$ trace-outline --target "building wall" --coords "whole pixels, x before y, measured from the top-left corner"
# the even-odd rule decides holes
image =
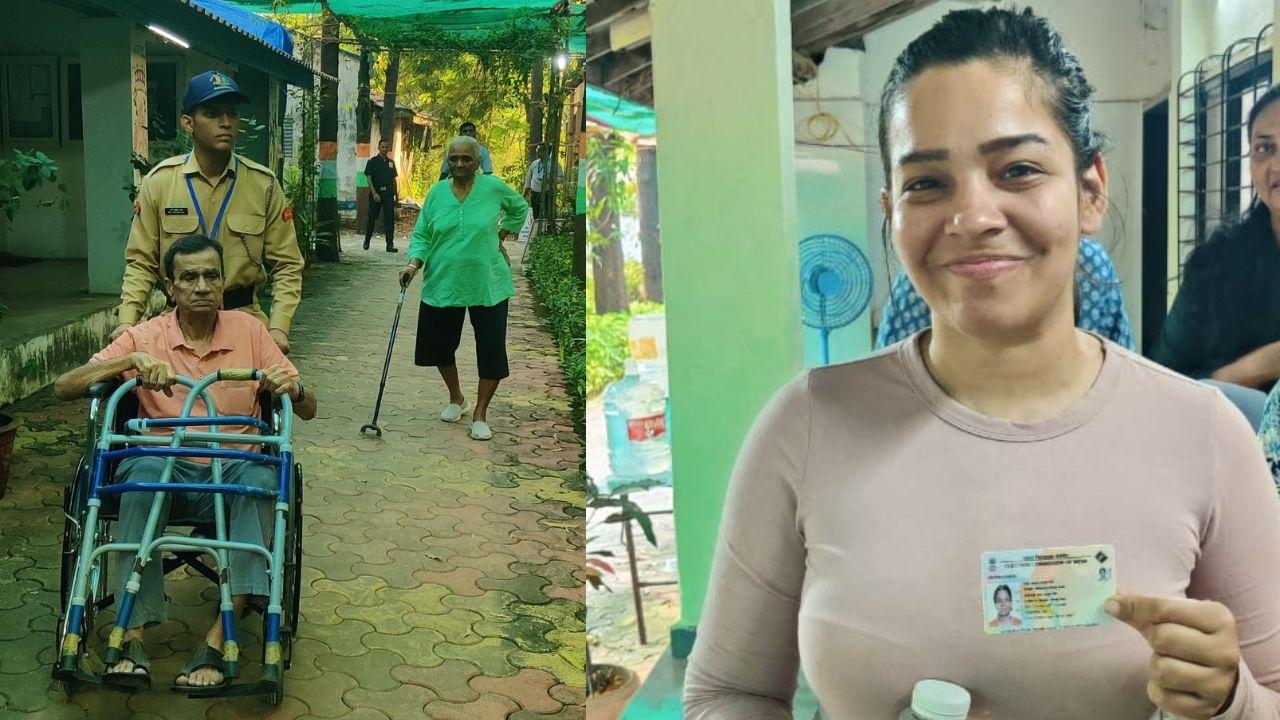
[[[14,149],[43,151],[57,162],[61,170],[58,180],[69,187],[69,208],[64,212],[58,203],[59,194],[56,188],[48,187],[23,196],[23,206],[10,228],[0,217],[0,250],[12,254],[44,258],[86,258],[86,217],[83,193],[84,185],[83,141],[36,142],[20,140],[14,142],[0,141],[0,152],[7,158],[11,157]],[[79,43],[74,29],[81,13],[45,2],[7,4],[4,11],[5,22],[0,24],[0,56],[53,56],[61,60],[79,57]],[[63,63],[59,62],[59,75],[63,72]]]
[[[1108,136],[1111,143],[1106,155],[1110,175],[1112,211],[1096,239],[1110,251],[1120,277],[1126,308],[1136,337],[1141,337],[1142,149],[1141,121],[1144,110],[1166,98],[1171,81],[1170,0],[1074,0],[1068,4],[1051,0],[1031,0],[1021,3],[1046,18],[1061,33],[1070,49],[1077,55],[1095,91],[1094,126]],[[887,293],[886,256],[879,239],[883,215],[877,199],[884,182],[877,145],[878,96],[896,56],[913,39],[951,10],[1004,4],[946,1],[926,7],[866,35],[862,78],[867,97],[867,111],[863,139],[873,150],[875,162],[866,162],[867,233],[873,268],[876,272],[876,317]],[[897,267],[890,257],[889,267]]]
[[[60,193],[53,187],[47,187],[25,196],[22,209],[11,226],[0,220],[0,251],[18,255],[43,258],[87,258],[87,217],[85,201],[84,141],[67,139],[65,133],[61,133],[56,141],[0,141],[0,153],[10,157],[14,148],[43,151],[57,162],[60,169],[58,180],[67,186],[68,207],[64,211],[59,203]],[[63,117],[66,108],[65,65],[82,60],[76,27],[83,14],[54,4],[36,0],[5,5],[5,22],[0,25],[0,56],[52,56],[58,60],[58,116]],[[262,121],[268,120],[270,84],[265,74],[248,68],[242,69],[194,50],[185,50],[148,36],[146,51],[149,59],[173,59],[177,61],[177,94],[179,101],[187,78],[199,72],[218,70],[236,77],[253,100],[244,113]],[[260,162],[269,161],[269,133],[264,130],[259,138],[249,144],[247,155]],[[86,126],[94,121],[92,117],[85,117]],[[120,152],[129,152],[127,143]],[[122,177],[121,184],[129,181]]]

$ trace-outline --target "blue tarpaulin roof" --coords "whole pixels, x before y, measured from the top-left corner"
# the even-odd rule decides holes
[[[288,30],[282,25],[224,0],[190,0],[194,3],[261,40],[268,45],[288,55],[293,54],[293,40]]]

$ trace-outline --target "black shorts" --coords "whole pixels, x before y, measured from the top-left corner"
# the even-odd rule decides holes
[[[505,345],[508,299],[494,306],[450,307],[436,307],[421,302],[418,318],[415,363],[419,366],[451,367],[456,365],[455,353],[460,343],[464,316],[468,313],[475,336],[478,373],[480,379],[500,380],[509,376],[508,360]]]

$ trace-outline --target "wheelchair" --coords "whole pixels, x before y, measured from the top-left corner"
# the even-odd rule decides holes
[[[291,667],[292,642],[297,630],[301,581],[302,467],[294,462],[291,442],[293,415],[291,398],[260,394],[261,417],[219,416],[207,389],[213,382],[258,380],[262,373],[252,368],[219,371],[197,381],[180,375],[177,382],[190,388],[179,418],[137,419],[136,379],[95,383],[86,393],[90,400],[85,450],[73,479],[64,490],[63,509],[66,520],[61,559],[61,611],[55,634],[55,660],[52,676],[70,693],[98,685],[129,692],[137,691],[103,682],[102,676],[85,670],[85,659],[102,651],[101,664],[108,668],[118,662],[136,591],[126,590],[124,598],[116,598],[109,579],[109,558],[120,551],[135,555],[131,579],[135,582],[154,551],[163,551],[163,575],[186,566],[219,586],[226,686],[192,688],[191,697],[266,695],[278,706],[284,695],[283,669]],[[238,683],[240,659],[228,579],[228,550],[254,551],[266,558],[271,587],[267,605],[247,606],[264,614],[262,673],[257,683]],[[249,495],[274,500],[274,517],[270,547],[233,543],[226,539],[227,517],[223,494]],[[140,543],[113,543],[111,523],[119,519],[119,495],[134,491],[154,492],[153,514]],[[280,481],[275,491],[221,483],[221,461],[244,459],[276,465]],[[156,515],[165,492],[214,493],[214,517],[172,517],[161,526]],[[160,481],[112,485],[117,461],[140,455],[170,458]],[[175,458],[211,458],[213,477],[209,484],[185,484],[169,481]],[[99,612],[117,604],[117,618],[102,648],[94,627]],[[253,425],[261,435],[215,432],[224,425]],[[220,443],[247,443],[259,447],[258,453],[220,447]],[[196,399],[203,399],[208,416],[190,415]],[[166,528],[190,527],[191,535],[164,535]],[[172,435],[146,435],[146,429],[173,428]],[[214,568],[203,562],[203,556],[213,556]],[[208,427],[208,431],[190,430],[191,426]]]

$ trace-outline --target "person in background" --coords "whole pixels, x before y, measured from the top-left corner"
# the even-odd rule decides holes
[[[399,252],[394,245],[394,228],[397,193],[396,179],[398,175],[394,160],[390,158],[391,143],[382,139],[378,144],[378,154],[368,161],[363,172],[368,179],[369,187],[366,230],[363,248],[368,250],[375,227],[376,220],[381,216],[384,222],[386,241],[386,252]]]
[[[491,156],[487,148],[478,142],[476,125],[468,120],[459,126],[459,135],[477,139],[477,145],[479,149],[479,172],[490,175],[494,172]],[[446,148],[446,154],[442,161],[439,180],[443,180],[450,177],[449,159]]]
[[[788,720],[800,667],[827,718],[889,718],[908,705],[915,680],[941,677],[972,691],[974,716],[1045,720],[1149,720],[1156,709],[1190,720],[1277,720],[1280,710],[1280,504],[1253,430],[1222,394],[1075,325],[1075,275],[1081,238],[1098,233],[1109,205],[1104,139],[1092,126],[1092,89],[1078,60],[1047,21],[1031,12],[994,8],[950,11],[898,55],[880,98],[879,145],[886,181],[880,197],[898,258],[931,311],[933,326],[884,351],[853,362],[808,370],[783,388],[760,415],[740,454],[726,498],[706,604],[685,676],[685,717],[691,720]],[[979,564],[983,553],[1113,544],[1120,595],[1100,600],[1085,612],[1112,615],[1119,623],[1031,633],[988,634]]]
[[[479,384],[469,435],[476,440],[491,440],[493,433],[487,421],[487,410],[501,380],[510,375],[505,344],[509,298],[515,293],[510,262],[501,244],[508,236],[520,233],[530,209],[519,193],[495,176],[478,174],[480,147],[473,137],[460,136],[451,141],[446,152],[452,179],[436,183],[429,191],[412,234],[408,255],[409,263],[399,274],[400,286],[405,289],[421,269],[423,276],[415,358],[416,365],[437,367],[450,396],[440,416],[444,422],[457,422],[470,407],[461,389],[455,355],[460,340],[464,317],[469,315],[475,337]]]
[[[1178,291],[1150,357],[1177,372],[1217,384],[1231,396],[1257,426],[1266,394],[1280,377],[1280,282],[1280,206],[1280,102],[1280,85],[1269,88],[1250,109],[1246,124],[1249,141],[1249,165],[1255,196],[1240,221],[1223,224],[1187,258]]]
[[[524,196],[531,206],[534,220],[540,220],[546,211],[546,193],[554,193],[556,185],[563,181],[564,172],[562,165],[558,161],[554,163],[554,173],[552,178],[547,178],[548,170],[552,165],[549,155],[551,149],[546,143],[542,143],[537,146],[536,155],[527,172],[524,183]]]
[[[241,123],[238,105],[249,100],[230,76],[212,70],[192,77],[186,86],[180,123],[193,140],[192,152],[162,160],[143,178],[125,251],[126,262],[117,324],[109,336],[113,341],[144,318],[152,289],[162,281],[161,258],[177,239],[200,233],[224,245],[224,309],[244,311],[262,320],[278,347],[286,354],[290,351],[289,330],[301,297],[303,262],[285,193],[269,169],[234,152]],[[259,306],[257,288],[270,280],[274,283],[269,318]]]

